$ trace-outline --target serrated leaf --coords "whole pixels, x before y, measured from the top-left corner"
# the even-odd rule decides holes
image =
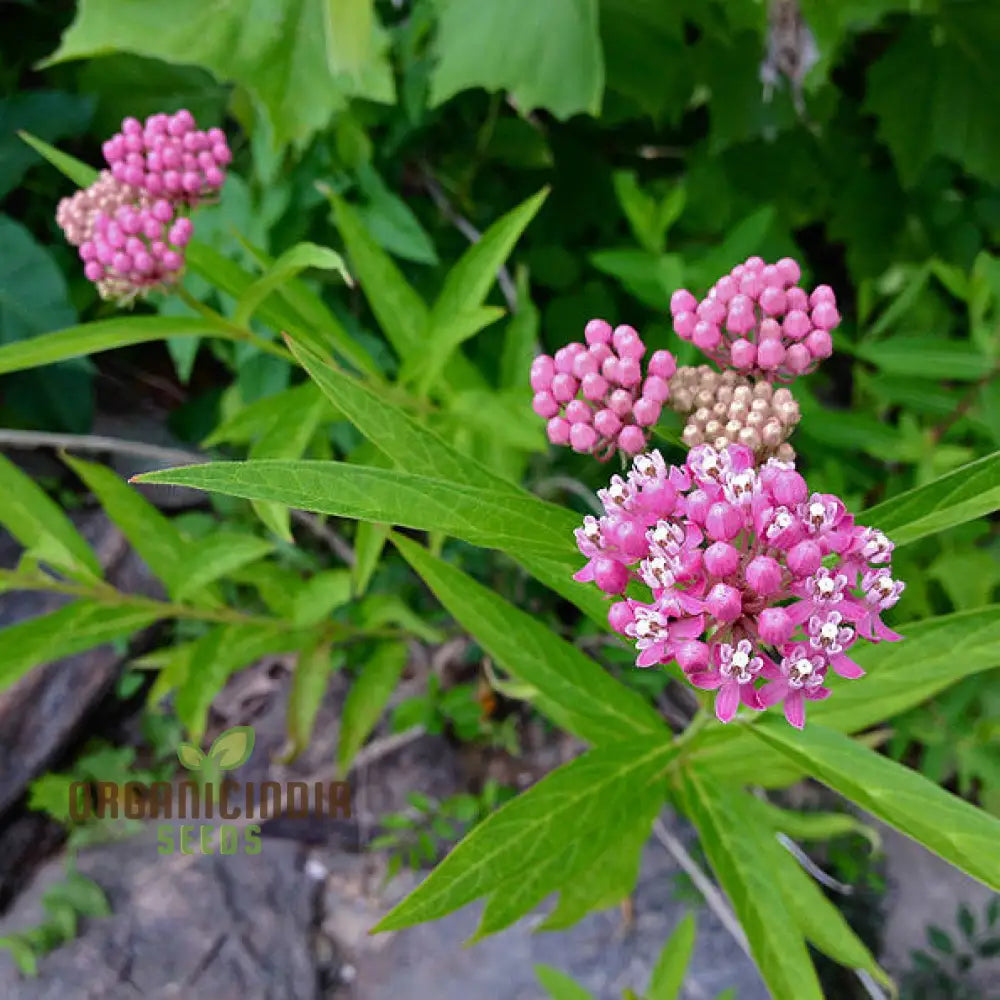
[[[0,374],[22,371],[65,360],[89,355],[121,347],[176,337],[219,336],[219,329],[207,320],[200,318],[145,316],[135,316],[96,321],[48,333],[0,346]]]
[[[881,529],[899,546],[993,512],[1000,507],[1000,450],[929,483],[888,500],[858,515],[858,520]]]
[[[916,840],[950,863],[994,889],[1000,889],[1000,866],[996,846],[1000,841],[1000,821],[947,792],[921,775],[864,747],[850,738],[812,722],[801,732],[791,730],[783,721],[768,716],[749,728],[759,738],[788,756],[812,776],[904,834]]]
[[[12,462],[0,455],[0,521],[17,540],[39,560],[74,577],[85,579],[100,579],[102,575],[101,567],[93,551],[58,505],[38,486]]]
[[[190,743],[183,742],[178,745],[177,752],[178,759],[183,766],[188,769],[194,771],[200,770],[205,759],[205,754],[196,746]]]
[[[439,16],[435,48],[436,64],[431,77],[430,106],[437,106],[462,90],[481,86],[491,91],[509,91],[523,114],[542,107],[563,120],[583,111],[596,116],[600,109],[604,85],[604,67],[599,35],[597,0],[551,0],[543,5],[529,0],[438,0]]]
[[[646,991],[646,1000],[676,1000],[679,996],[691,958],[695,942],[696,926],[693,915],[689,912],[674,929],[659,956]]]
[[[563,887],[588,868],[620,837],[625,824],[638,813],[648,816],[651,802],[663,802],[663,775],[676,751],[668,742],[647,739],[626,741],[597,749],[556,770],[477,825],[435,870],[407,897],[379,922],[374,931],[394,930],[438,918],[484,896],[490,897],[476,937],[500,930],[528,912],[552,891]],[[567,839],[566,829],[572,829],[574,837]]]
[[[644,697],[616,681],[596,663],[531,615],[514,607],[493,591],[481,585],[460,570],[439,559],[415,543],[399,536],[392,536],[395,546],[460,624],[513,677],[536,688],[544,697],[543,711],[558,710],[557,722],[594,744],[644,735],[652,739],[667,732],[662,720]]]
[[[565,552],[577,518],[570,512],[524,495],[508,495],[390,470],[360,467],[336,462],[259,460],[252,462],[212,463],[147,473],[135,478],[140,482],[191,486],[252,500],[273,500],[303,510],[440,532],[477,544],[514,552],[525,549],[551,555]]]
[[[249,758],[252,753],[255,741],[255,733],[251,726],[242,725],[229,728],[217,737],[209,750],[208,757],[214,761],[221,770],[233,770],[243,765]]]
[[[162,613],[158,608],[140,604],[108,605],[82,598],[55,611],[0,630],[0,647],[4,650],[0,664],[0,690],[6,689],[34,667],[83,651],[116,639],[129,637],[160,618]]]
[[[273,551],[273,545],[266,540],[250,535],[228,531],[220,531],[200,539],[184,553],[176,569],[176,576],[179,582],[174,589],[173,596],[177,601],[184,601],[208,585],[249,564],[258,561]]]
[[[340,254],[326,247],[309,242],[301,242],[284,252],[265,270],[264,274],[245,290],[238,300],[233,320],[238,326],[246,326],[260,303],[291,278],[310,268],[339,272],[348,286],[354,283]]]
[[[350,94],[390,103],[394,100],[393,78],[367,4],[331,4],[321,0],[284,0],[267,8],[265,16],[248,17],[245,7],[235,0],[220,0],[209,8],[198,0],[152,0],[123,8],[114,0],[82,0],[58,50],[47,60],[46,65],[119,50],[207,68],[219,79],[242,85],[266,110],[276,145],[305,145],[314,132],[326,126],[333,114],[344,107]],[[342,28],[367,7],[369,28],[364,64],[359,67],[356,33]]]
[[[402,642],[384,642],[377,645],[361,669],[348,694],[341,719],[337,759],[340,774],[346,774],[358,751],[379,720],[398,682],[406,663],[408,652],[406,644]]]
[[[554,967],[540,963],[536,963],[533,968],[539,981],[553,1000],[593,1000],[592,994],[578,985],[572,978]]]
[[[777,997],[794,997],[798,1000],[824,1000],[803,936],[796,932],[794,919],[768,868],[762,865],[753,840],[744,836],[746,822],[743,806],[746,794],[734,787],[716,783],[703,783],[689,770],[682,775],[682,799],[686,813],[700,834],[702,847],[746,934],[753,957],[771,994]]]

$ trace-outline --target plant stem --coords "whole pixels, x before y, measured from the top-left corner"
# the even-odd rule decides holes
[[[178,297],[190,308],[210,321],[223,337],[230,340],[250,343],[259,349],[294,365],[296,361],[286,349],[260,336],[247,328],[237,325],[209,306],[197,299],[182,285],[177,288]]]
[[[677,747],[682,747],[694,738],[701,730],[705,728],[714,717],[712,713],[702,705],[697,711],[685,730],[674,739],[674,745]]]

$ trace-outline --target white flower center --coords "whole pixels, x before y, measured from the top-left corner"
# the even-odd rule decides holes
[[[835,584],[832,578],[828,577],[822,577],[817,582],[817,589],[821,596],[828,596],[832,595],[835,589]]]
[[[809,511],[810,519],[814,522],[821,523],[825,518],[826,511],[824,505],[818,502],[810,504]]]
[[[825,645],[829,645],[836,641],[838,634],[838,626],[832,622],[828,622],[823,624],[820,630],[820,636],[821,640]]]

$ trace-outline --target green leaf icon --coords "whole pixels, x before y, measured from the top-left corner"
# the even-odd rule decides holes
[[[195,771],[200,770],[205,757],[204,753],[195,745],[183,742],[177,747],[177,754],[180,762],[185,768]]]
[[[209,756],[215,761],[221,770],[232,770],[238,768],[248,760],[254,748],[255,734],[251,726],[237,726],[223,732],[214,742],[209,752]]]

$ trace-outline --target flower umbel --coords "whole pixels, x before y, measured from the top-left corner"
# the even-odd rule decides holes
[[[892,543],[880,532],[856,524],[837,496],[812,492],[792,464],[774,459],[755,469],[753,454],[747,447],[701,445],[691,450],[683,467],[668,467],[659,452],[637,455],[627,477],[613,476],[608,488],[598,493],[606,514],[587,518],[576,534],[578,546],[589,561],[574,579],[595,582],[605,593],[622,596],[608,611],[611,628],[635,642],[638,667],[677,661],[692,686],[716,691],[715,708],[719,720],[730,722],[741,704],[756,711],[781,702],[790,724],[802,728],[806,701],[827,698],[829,670],[845,678],[860,678],[864,672],[847,654],[860,635],[874,642],[901,638],[881,622],[880,613],[896,604],[905,585],[891,577]],[[623,595],[631,585],[648,587],[649,599]]]

